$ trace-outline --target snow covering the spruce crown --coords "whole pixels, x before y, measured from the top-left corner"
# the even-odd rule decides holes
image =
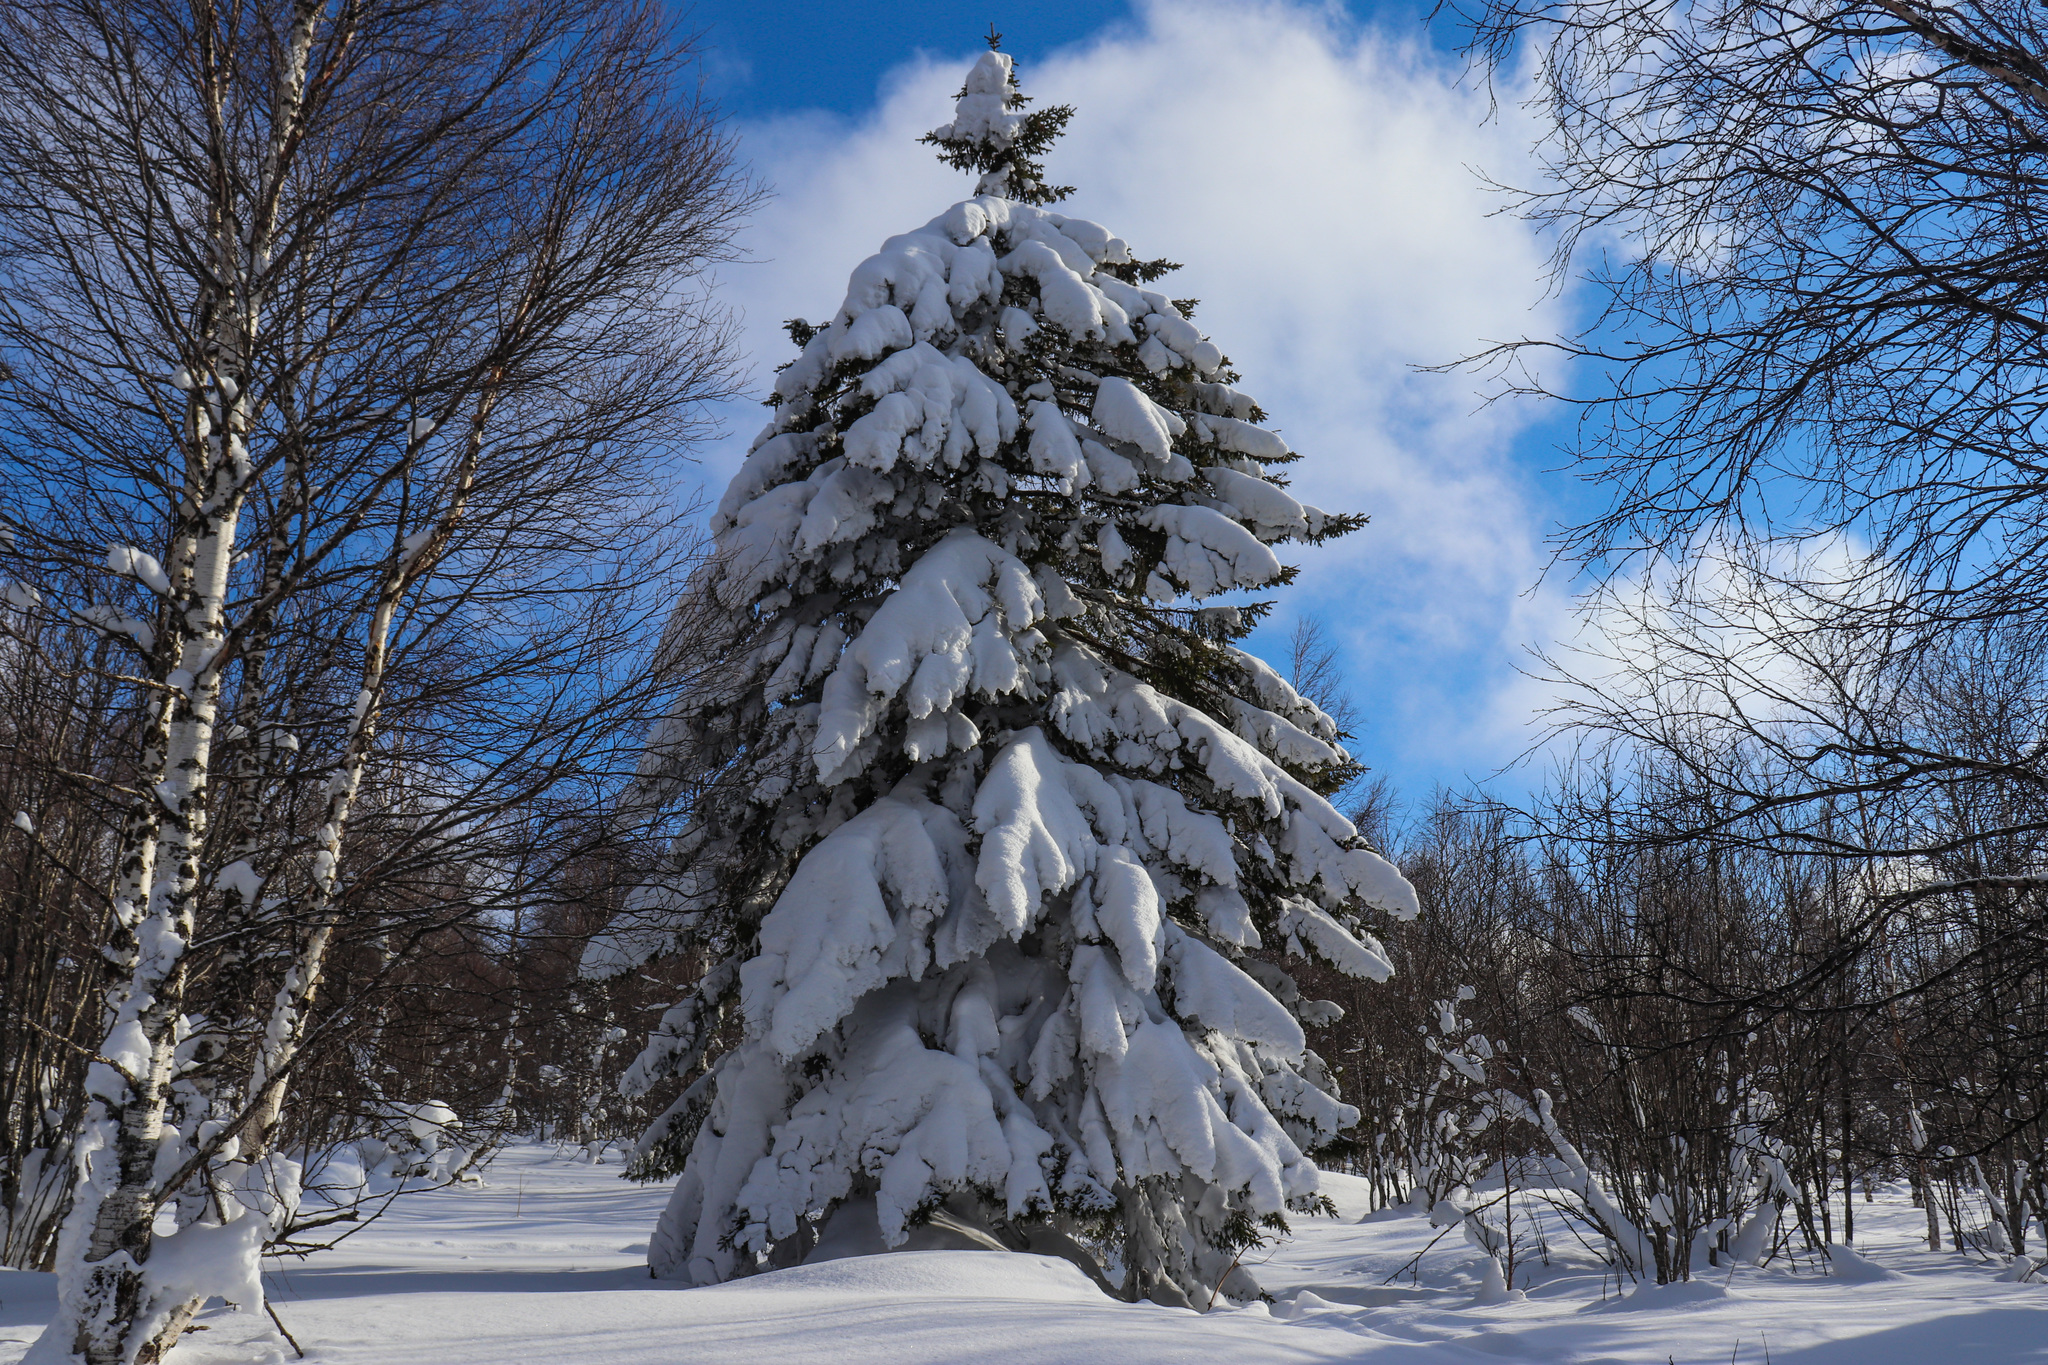
[[[624,971],[685,931],[700,933],[721,964],[661,1021],[626,1082],[637,1093],[666,1076],[692,1076],[723,1010],[735,1002],[745,1037],[650,1130],[642,1150],[702,1117],[649,1253],[656,1274],[706,1284],[750,1272],[837,1200],[872,1198],[881,1240],[899,1246],[917,1209],[969,1189],[1016,1217],[1111,1208],[1132,1188],[1184,1293],[1250,1292],[1218,1237],[1226,1218],[1303,1208],[1319,1178],[1305,1152],[1355,1120],[1304,1039],[1304,1017],[1231,959],[1258,947],[1288,950],[1376,980],[1391,968],[1356,917],[1366,905],[1412,916],[1414,890],[1302,776],[1347,763],[1334,722],[1263,663],[1225,644],[1211,710],[1158,690],[1093,639],[1105,581],[1129,603],[1189,603],[1273,584],[1284,575],[1274,544],[1320,536],[1328,518],[1290,496],[1259,463],[1292,455],[1222,370],[1222,354],[1169,299],[1101,269],[1131,260],[1124,242],[1099,225],[982,192],[896,238],[852,271],[844,301],[775,380],[776,413],[721,499],[712,523],[719,554],[698,589],[761,624],[736,671],[753,681],[723,716],[738,766],[676,850],[677,871],[585,955],[585,972]],[[978,64],[946,136],[1000,144],[1015,128],[1004,59]],[[767,871],[759,911],[721,908],[752,893],[713,885],[714,855]],[[1056,361],[1082,343],[1125,350],[1099,375]],[[1133,545],[1163,549],[1157,568],[1139,575]]]
[[[942,139],[987,140],[997,145],[1008,145],[1024,116],[1007,112],[1011,63],[1007,55],[991,51],[980,58],[970,72],[953,121],[936,131]]]

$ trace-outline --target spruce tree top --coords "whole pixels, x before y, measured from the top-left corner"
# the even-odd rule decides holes
[[[1316,542],[1361,524],[1295,500],[1278,471],[1296,458],[1180,303],[1144,286],[1172,265],[1138,260],[1104,227],[1051,211],[1038,160],[1069,111],[1024,112],[1008,56],[992,50],[971,71],[953,121],[930,136],[948,162],[981,175],[976,194],[862,262],[828,322],[789,324],[802,353],[777,376],[773,414],[713,517],[719,557],[697,586],[756,628],[726,687],[692,699],[658,737],[653,756],[695,795],[669,874],[645,888],[585,970],[618,971],[677,941],[716,964],[649,1041],[628,1086],[698,1072],[722,1012],[736,1006],[746,1037],[699,1076],[644,1142],[643,1172],[683,1174],[652,1251],[657,1271],[708,1282],[806,1253],[821,1218],[867,1217],[891,1245],[939,1198],[963,1198],[1012,1225],[1058,1217],[1120,1239],[1134,1294],[1251,1293],[1234,1265],[1260,1224],[1316,1202],[1312,1149],[1356,1118],[1302,1032],[1336,1007],[1302,998],[1279,956],[1316,956],[1349,973],[1383,979],[1391,970],[1360,916],[1415,913],[1414,892],[1325,799],[1356,771],[1330,718],[1236,643],[1267,608],[1242,595],[1289,581],[1274,545]]]
[[[1073,187],[1044,186],[1040,158],[1063,131],[1073,112],[1071,106],[1058,105],[1027,113],[1022,111],[1029,102],[1016,85],[1012,60],[995,48],[1000,36],[991,33],[991,51],[975,64],[958,98],[954,121],[929,133],[920,141],[941,147],[941,159],[954,168],[980,173],[974,193],[1035,205],[1058,202],[1073,194]]]

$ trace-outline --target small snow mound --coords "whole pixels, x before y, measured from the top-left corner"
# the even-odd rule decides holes
[[[1497,1259],[1488,1255],[1483,1262],[1482,1282],[1472,1301],[1473,1306],[1491,1306],[1508,1303],[1525,1302],[1527,1298],[1525,1291],[1508,1289],[1502,1269]]]
[[[328,1154],[313,1166],[305,1184],[306,1194],[338,1206],[362,1197],[369,1181],[369,1173],[358,1150],[352,1147],[341,1147]]]
[[[1361,1223],[1387,1222],[1408,1219],[1432,1219],[1434,1208],[1426,1190],[1417,1188],[1403,1201],[1380,1208],[1357,1219]]]
[[[1832,1278],[1845,1283],[1867,1283],[1904,1280],[1905,1276],[1872,1262],[1849,1246],[1829,1243],[1826,1248],[1826,1254],[1830,1262]]]
[[[1660,1285],[1644,1282],[1621,1298],[1604,1304],[1589,1306],[1595,1311],[1659,1311],[1716,1304],[1734,1297],[1725,1286],[1705,1280],[1691,1280]]]
[[[2015,1253],[2011,1258],[2007,1267],[1994,1278],[1996,1282],[2015,1283],[2034,1282],[2039,1268],[2029,1256]]]
[[[1329,1312],[1352,1312],[1357,1311],[1350,1305],[1332,1302],[1307,1289],[1303,1289],[1289,1297],[1275,1302],[1270,1311],[1275,1318],[1291,1321]]]
[[[1102,1292],[1070,1262],[1054,1257],[1005,1252],[967,1254],[951,1251],[926,1251],[855,1257],[798,1266],[696,1291],[710,1293],[792,1292],[807,1297],[824,1294],[845,1295],[867,1301],[888,1298],[1104,1303]]]
[[[451,1107],[439,1100],[430,1100],[404,1110],[407,1126],[426,1154],[431,1155],[438,1151],[451,1129],[461,1126],[458,1117]]]

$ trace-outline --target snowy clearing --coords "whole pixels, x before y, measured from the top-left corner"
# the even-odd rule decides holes
[[[991,1252],[915,1252],[811,1265],[702,1289],[651,1281],[644,1266],[646,1239],[668,1191],[619,1181],[615,1164],[594,1168],[542,1146],[510,1150],[487,1170],[485,1185],[416,1195],[336,1250],[300,1263],[266,1260],[265,1282],[279,1315],[314,1360],[339,1365],[647,1365],[829,1361],[837,1365],[939,1365],[950,1362],[1282,1365],[1315,1361],[1543,1362],[1564,1365],[1704,1365],[1771,1361],[1776,1365],[1896,1365],[2048,1362],[2048,1286],[1997,1283],[1996,1269],[1960,1255],[1917,1250],[1921,1215],[1898,1193],[1858,1206],[1859,1250],[1900,1278],[1854,1283],[1809,1273],[1739,1268],[1732,1276],[1616,1297],[1612,1281],[1560,1261],[1525,1301],[1474,1307],[1480,1257],[1453,1234],[1423,1261],[1418,1282],[1382,1283],[1433,1236],[1425,1219],[1399,1214],[1360,1218],[1360,1183],[1338,1174],[1324,1177],[1343,1217],[1298,1220],[1297,1235],[1255,1270],[1276,1303],[1210,1314],[1109,1301],[1064,1261]],[[260,1317],[214,1306],[170,1356],[170,1365],[255,1365],[292,1359]],[[51,1310],[54,1277],[0,1271],[0,1365],[14,1365]]]

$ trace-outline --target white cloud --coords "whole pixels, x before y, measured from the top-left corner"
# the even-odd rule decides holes
[[[1523,164],[1528,133],[1507,101],[1494,110],[1483,91],[1458,88],[1458,66],[1424,47],[1298,5],[1181,3],[1145,7],[1136,22],[1021,70],[1027,94],[1078,108],[1067,135],[1046,161],[1050,178],[1079,188],[1062,210],[1103,222],[1145,256],[1167,256],[1186,265],[1161,287],[1203,299],[1196,320],[1227,352],[1302,460],[1296,491],[1327,508],[1370,512],[1374,524],[1341,543],[1300,554],[1304,574],[1282,609],[1321,614],[1345,644],[1370,725],[1360,753],[1411,784],[1486,771],[1521,747],[1526,691],[1514,685],[1524,643],[1560,618],[1555,596],[1524,597],[1540,571],[1542,510],[1508,456],[1518,417],[1503,410],[1477,411],[1472,381],[1411,370],[1468,352],[1481,341],[1557,329],[1542,296],[1542,248],[1481,189],[1475,168],[1511,175]],[[728,271],[726,296],[746,311],[746,340],[762,377],[793,352],[778,330],[786,317],[826,318],[839,302],[849,270],[889,236],[925,221],[967,191],[964,177],[939,164],[915,138],[945,118],[971,53],[918,59],[889,74],[877,109],[857,122],[810,114],[742,128],[746,152],[777,192],[746,240],[758,263]],[[722,483],[750,429],[706,471]]]
[[[1856,537],[1832,533],[1800,544],[1702,537],[1679,563],[1655,564],[1606,584],[1583,602],[1576,629],[1556,652],[1565,680],[1551,687],[1551,704],[1631,711],[1643,725],[1670,723],[1738,732],[1751,725],[1767,732],[1796,732],[1851,695],[1881,709],[1882,664],[1892,656],[1879,619],[1901,593],[1890,565]]]

